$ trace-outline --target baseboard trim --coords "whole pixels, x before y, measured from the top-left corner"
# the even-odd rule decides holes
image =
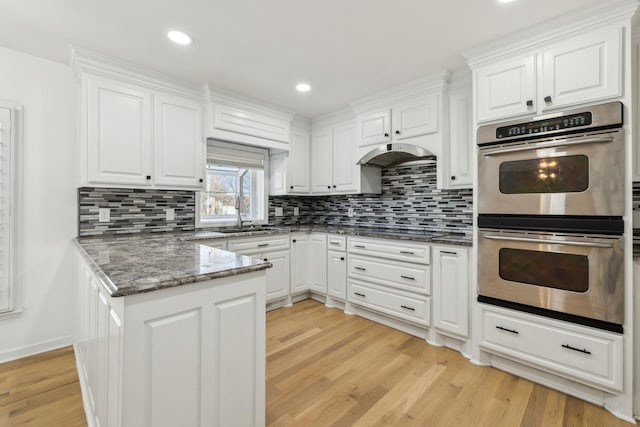
[[[4,351],[0,351],[0,363],[8,362],[14,360],[57,349],[63,347],[71,345],[73,341],[71,335],[66,337],[60,337],[25,346],[12,348]]]

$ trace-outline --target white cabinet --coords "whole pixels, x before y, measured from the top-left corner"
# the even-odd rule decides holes
[[[328,295],[343,301],[346,299],[347,264],[346,259],[346,253],[330,250],[327,253],[327,291]]]
[[[300,194],[307,194],[311,191],[310,182],[310,136],[308,133],[296,132],[292,132],[291,137],[291,146],[289,152],[283,152],[270,155],[271,189],[269,194],[273,195]]]
[[[86,79],[86,111],[81,112],[86,120],[86,152],[87,180],[89,184],[124,184],[142,186],[151,185],[152,167],[151,160],[152,146],[151,142],[152,98],[149,92],[113,80],[91,76]]]
[[[319,294],[326,295],[327,291],[327,237],[325,234],[315,233],[310,234],[310,242],[309,285],[309,289],[314,292]]]
[[[431,94],[408,101],[404,101],[376,111],[359,114],[356,121],[356,135],[358,147],[363,147],[382,144],[393,141],[399,141],[420,136],[436,133],[440,130],[440,119],[439,115],[440,101],[438,94]]]
[[[81,131],[83,143],[83,174],[82,185],[151,187],[162,188],[201,189],[204,181],[204,155],[205,147],[202,131],[202,106],[197,101],[168,95],[108,78],[85,75],[83,79],[83,101],[80,110]]]
[[[310,263],[309,253],[310,249],[310,235],[303,233],[296,233],[291,235],[291,263],[290,292],[292,295],[309,290],[309,279],[310,273],[309,269]]]
[[[622,29],[618,24],[599,28],[541,46],[538,50],[519,56],[505,59],[477,67],[474,71],[476,94],[477,121],[482,122],[544,112],[579,104],[614,98],[622,95]]]
[[[219,103],[212,103],[213,119],[213,128],[261,138],[288,143],[290,138],[290,128],[291,124],[290,120],[263,113],[247,108]]]
[[[354,131],[352,123],[314,131],[312,135],[311,150],[311,190],[313,194],[340,194],[381,193],[380,169],[376,168],[357,165],[357,152],[354,143]]]
[[[473,128],[471,87],[449,92],[449,144],[444,144],[442,155],[438,166],[442,168],[442,188],[449,189],[472,188],[473,184],[473,149]]]
[[[267,283],[266,298],[267,302],[279,299],[288,296],[290,293],[290,253],[288,249],[287,250],[266,252],[261,254],[260,256],[263,260],[272,264],[271,268],[267,269],[266,278]]]
[[[441,332],[464,338],[468,338],[469,320],[469,272],[468,249],[459,247],[447,247],[433,246],[433,299],[434,303],[433,310],[433,325]]]
[[[202,132],[202,105],[196,102],[168,95],[156,94],[154,98],[154,137],[155,163],[154,184],[159,186],[180,187],[196,187],[203,183],[205,163],[204,161],[205,145]]]

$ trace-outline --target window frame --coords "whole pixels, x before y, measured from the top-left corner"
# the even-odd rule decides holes
[[[244,223],[249,224],[261,225],[268,224],[269,218],[268,206],[269,186],[269,150],[263,148],[244,145],[225,141],[215,140],[209,140],[207,143],[207,152],[205,170],[206,174],[209,158],[214,157],[209,154],[209,150],[214,149],[218,147],[240,151],[246,151],[255,154],[260,154],[263,158],[263,174],[262,183],[263,191],[259,193],[258,183],[252,179],[252,192],[257,204],[262,207],[263,217],[256,220],[248,220]],[[202,218],[200,209],[201,203],[201,195],[203,191],[196,191],[195,226],[196,229],[203,228],[213,228],[234,226],[237,225],[237,219],[235,215],[231,218],[227,217],[216,219],[206,219]]]

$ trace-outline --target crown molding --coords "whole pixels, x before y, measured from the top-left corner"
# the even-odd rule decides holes
[[[475,68],[479,65],[496,60],[509,55],[520,54],[528,51],[532,51],[559,38],[564,38],[579,34],[594,28],[631,20],[638,7],[638,0],[616,0],[612,2],[603,1],[586,8],[564,14],[546,21],[542,24],[536,25],[489,42],[477,47],[463,51],[462,54],[471,68]]]
[[[468,89],[471,90],[472,80],[472,71],[467,67],[466,67],[453,71],[449,80],[448,89],[450,92],[456,90]]]
[[[434,73],[412,81],[399,85],[360,99],[353,102],[350,105],[356,114],[376,109],[412,98],[419,94],[443,91],[447,89],[451,72],[447,69]]]
[[[190,98],[200,102],[204,102],[204,94],[201,86],[158,71],[76,46],[71,46],[71,52],[70,67],[79,81],[84,73],[115,79],[128,83],[154,90],[172,94],[178,96]]]
[[[293,119],[291,123],[291,129],[294,130],[302,131],[306,132],[310,132],[312,122],[310,118],[296,114]]]
[[[255,113],[264,115],[291,122],[296,114],[295,111],[289,110],[274,104],[248,97],[222,88],[216,87],[208,82],[205,86],[206,99],[211,102],[224,104],[230,106],[250,111]]]
[[[313,118],[311,122],[311,129],[319,129],[349,122],[355,121],[355,116],[354,111],[349,107],[348,107],[335,111]]]

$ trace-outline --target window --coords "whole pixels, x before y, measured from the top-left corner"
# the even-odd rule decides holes
[[[205,191],[198,193],[197,202],[197,221],[198,227],[211,227],[235,225],[237,221],[238,209],[242,220],[256,224],[267,223],[267,197],[268,151],[264,149],[217,141],[209,141],[207,148],[207,165],[205,187]]]
[[[12,247],[14,234],[12,221],[14,217],[11,211],[13,196],[13,187],[14,181],[12,173],[13,165],[13,145],[14,133],[12,127],[12,113],[16,110],[0,105],[0,313],[13,310],[12,291],[13,279],[12,274],[14,261],[13,256],[15,252]]]

